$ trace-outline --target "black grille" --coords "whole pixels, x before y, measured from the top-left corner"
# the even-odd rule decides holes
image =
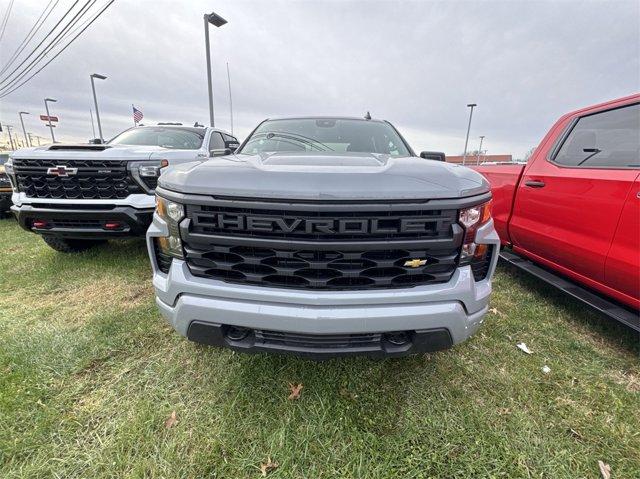
[[[156,260],[158,267],[163,273],[168,274],[172,261],[172,257],[169,255],[161,251],[160,246],[158,243],[158,239],[154,237],[154,248]]]
[[[193,275],[229,282],[262,286],[326,290],[341,290],[407,287],[448,282],[457,267],[463,229],[455,223],[457,210],[365,211],[358,211],[356,204],[350,212],[323,211],[322,205],[312,212],[299,210],[293,204],[290,211],[272,210],[267,203],[259,203],[263,207],[246,209],[223,207],[186,206],[187,218],[181,224],[181,234],[187,263]],[[285,218],[290,230],[294,220],[313,218],[329,219],[336,226],[342,219],[358,219],[358,225],[384,224],[385,232],[358,234],[348,231],[307,231],[302,225],[299,230],[286,232],[281,229],[268,231],[249,231],[238,227],[229,232],[222,228],[208,224],[205,218],[222,213],[237,222],[237,215],[250,215],[261,218]],[[421,232],[403,230],[399,221],[407,217],[423,228]],[[261,219],[261,225],[269,224]]]
[[[425,250],[404,250],[400,249],[384,250],[328,251],[277,249],[256,247],[212,245],[204,249],[195,249],[187,244],[185,248],[188,265],[194,275],[227,281],[269,286],[323,289],[358,289],[374,287],[396,287],[445,282],[449,280],[456,266],[457,258],[457,249],[444,250],[429,253]],[[416,268],[404,266],[406,262],[417,258],[426,260],[427,264]]]
[[[344,349],[373,348],[380,347],[383,334],[377,333],[343,334],[325,335],[304,334],[274,331],[255,330],[255,342],[282,347],[294,348],[317,349]]]
[[[153,190],[157,187],[158,183],[158,177],[142,177],[141,179],[149,189]]]
[[[493,253],[493,245],[489,245],[488,250],[485,256],[482,260],[475,260],[471,262],[471,267],[475,282],[476,281],[480,281],[486,278],[490,266]]]
[[[142,189],[130,176],[127,170],[127,162],[118,160],[67,160],[45,159],[15,159],[14,163],[19,191],[24,192],[29,197],[55,199],[119,199],[124,198],[133,193],[145,193]],[[46,170],[59,166],[77,169],[74,174],[62,175],[48,174]]]

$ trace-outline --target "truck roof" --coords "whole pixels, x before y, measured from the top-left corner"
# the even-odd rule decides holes
[[[287,120],[296,120],[319,119],[346,120],[356,120],[366,122],[371,122],[386,123],[386,120],[371,118],[373,119],[368,119],[361,117],[342,116],[328,115],[322,116],[301,116],[281,117],[267,118],[262,121]]]

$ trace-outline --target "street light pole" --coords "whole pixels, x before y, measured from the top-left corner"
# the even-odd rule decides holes
[[[477,154],[476,161],[476,165],[480,164],[479,163],[479,158],[482,153],[482,146],[485,136],[483,135],[479,137],[480,139],[480,143],[479,148]]]
[[[26,141],[28,146],[31,146],[27,136],[26,130],[24,125],[23,116],[25,114],[29,114],[29,112],[20,111],[19,114],[20,119],[23,132],[25,140]]]
[[[11,131],[12,125],[6,125],[10,143],[12,150],[14,150],[16,149],[14,145],[13,139],[11,135]]]
[[[204,14],[205,43],[206,57],[208,88],[209,109],[210,121],[210,126],[215,127],[214,115],[213,92],[212,82],[211,63],[210,43],[209,34],[209,23],[217,27],[221,27],[228,21],[213,12],[209,14]]]
[[[230,120],[230,127],[231,133],[233,136],[233,110],[232,95],[231,84],[229,66],[228,61],[226,65],[227,67],[228,80],[229,96]]]
[[[94,139],[96,138],[95,133],[95,128],[93,116],[91,108],[90,110],[91,123],[93,136],[92,138]]]
[[[97,99],[95,87],[94,83],[94,79],[104,80],[108,77],[104,76],[105,75],[96,74],[95,73],[90,75],[92,89],[94,102],[94,106],[96,111],[96,116],[98,127],[99,134],[101,142],[104,143],[104,140],[102,131]]]
[[[474,107],[478,105],[474,103],[470,103],[472,104],[467,104],[467,107],[470,107],[470,114],[468,123],[468,127],[466,135],[464,151],[463,158],[463,163],[461,164],[465,165],[466,163],[467,152],[468,140],[469,136],[472,117]]]
[[[48,120],[48,126],[49,126],[52,139],[52,142],[55,143],[55,138],[52,123],[51,124],[50,112],[48,106],[48,102],[57,102],[57,99],[45,98],[44,101],[46,111]]]

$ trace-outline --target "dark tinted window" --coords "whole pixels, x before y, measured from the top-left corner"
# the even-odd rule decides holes
[[[159,146],[174,149],[200,149],[204,138],[204,129],[189,128],[147,127],[138,127],[126,131],[117,136],[108,143],[111,144],[130,145],[153,146]]]
[[[220,150],[225,148],[225,146],[224,141],[221,134],[217,132],[212,132],[211,137],[209,143],[209,150]]]
[[[360,152],[388,154],[394,156],[410,156],[409,151],[395,130],[388,124],[384,122],[353,119],[321,118],[303,118],[301,119],[269,120],[261,124],[255,131],[242,149],[241,153],[250,154],[279,151],[337,152]]]
[[[587,116],[580,118],[564,142],[554,159],[555,162],[563,165],[586,168],[611,167],[640,167],[640,104],[636,104]]]

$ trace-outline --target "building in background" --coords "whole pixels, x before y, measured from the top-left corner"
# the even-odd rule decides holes
[[[468,153],[466,159],[466,165],[473,165],[482,163],[487,162],[501,162],[499,163],[508,162],[513,162],[513,158],[511,154],[500,154],[494,155],[480,154],[479,158],[474,151],[473,153]],[[463,164],[463,155],[455,155],[451,156],[447,155],[446,158],[446,162],[459,164]]]

